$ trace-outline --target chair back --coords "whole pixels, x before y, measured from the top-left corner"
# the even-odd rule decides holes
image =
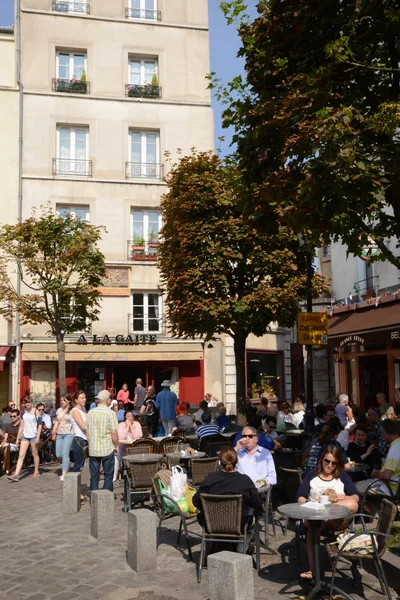
[[[206,533],[209,535],[218,535],[226,537],[241,536],[242,495],[226,495],[200,494],[203,515]]]
[[[204,452],[210,457],[216,457],[221,448],[226,446],[230,446],[230,442],[221,435],[216,435],[214,436],[208,436],[200,440],[200,445],[199,449]]]
[[[279,469],[287,498],[289,502],[296,502],[296,497],[297,491],[300,486],[302,482],[302,471],[298,468],[292,469],[281,467]]]
[[[190,462],[191,466],[192,476],[192,485],[197,486],[202,482],[208,473],[216,471],[218,466],[218,457],[212,457],[210,458],[192,459]]]
[[[177,429],[173,431],[172,436],[173,437],[183,437],[185,439],[186,430],[184,429]]]
[[[148,438],[144,439],[137,440],[133,442],[131,447],[126,450],[128,454],[140,453],[151,454],[155,454],[157,450],[157,443],[153,439]],[[139,452],[128,452],[133,449],[139,449]]]
[[[174,453],[178,451],[178,445],[182,443],[186,443],[183,437],[178,437],[178,436],[173,438],[169,437],[163,439],[160,443],[160,453],[165,454],[170,453]]]
[[[380,533],[390,535],[391,529],[396,516],[397,511],[397,507],[391,502],[385,498],[381,502],[376,530]],[[376,539],[378,551],[381,557],[384,552],[386,548],[388,538],[381,536],[377,536]]]
[[[159,464],[157,460],[152,462],[128,463],[128,472],[134,489],[151,489],[153,486],[153,478],[159,469]]]

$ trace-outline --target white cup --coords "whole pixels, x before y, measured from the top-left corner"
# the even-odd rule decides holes
[[[329,497],[327,495],[323,495],[321,494],[319,501],[321,504],[325,505],[330,503]]]

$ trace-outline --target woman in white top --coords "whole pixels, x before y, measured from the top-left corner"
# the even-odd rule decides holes
[[[84,391],[77,391],[74,395],[75,406],[71,410],[70,415],[72,418],[72,425],[74,437],[72,448],[74,456],[74,463],[73,472],[79,472],[83,469],[85,461],[84,448],[88,446],[86,424],[87,414],[85,409],[86,401],[86,396]]]
[[[74,436],[73,433],[72,418],[70,414],[74,401],[72,394],[66,394],[60,399],[61,406],[57,411],[52,433],[54,437],[56,436],[56,455],[58,458],[62,458],[62,474],[59,481],[63,481],[69,469],[70,459],[70,451]]]
[[[20,446],[19,456],[16,468],[15,474],[8,477],[12,481],[18,481],[19,477],[27,451],[30,445],[34,461],[34,478],[39,477],[39,456],[37,448],[37,444],[39,443],[42,426],[42,420],[33,405],[33,400],[29,397],[25,397],[25,410],[22,417],[15,445]]]

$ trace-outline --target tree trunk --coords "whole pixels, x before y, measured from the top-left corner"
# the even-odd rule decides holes
[[[244,407],[244,402],[246,394],[246,380],[245,349],[247,334],[242,331],[235,334],[234,341],[235,364],[236,370],[236,395],[237,413],[243,413]]]
[[[65,350],[65,345],[63,339],[57,339],[58,361],[59,382],[60,392],[60,397],[66,393],[66,373]]]

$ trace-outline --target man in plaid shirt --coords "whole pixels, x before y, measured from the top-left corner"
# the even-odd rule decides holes
[[[100,469],[103,465],[104,479],[103,489],[113,491],[114,458],[118,445],[118,422],[114,411],[111,411],[109,407],[111,402],[110,393],[106,390],[102,390],[98,395],[98,406],[88,412],[86,424],[88,436],[89,452],[90,484],[91,491],[99,489]]]

